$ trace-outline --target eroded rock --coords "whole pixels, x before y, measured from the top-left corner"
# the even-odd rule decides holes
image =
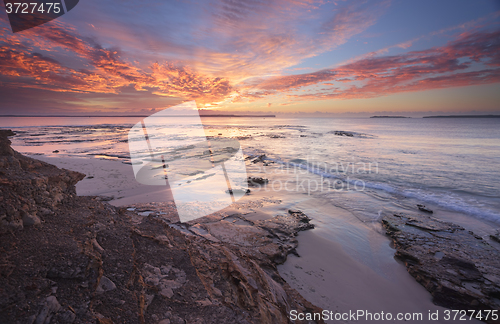
[[[410,274],[432,294],[434,302],[438,305],[455,309],[472,309],[470,310],[500,309],[500,251],[492,246],[480,237],[458,225],[438,220],[428,215],[416,215],[397,214],[384,217],[382,221],[388,235],[393,239],[397,251],[395,256],[404,262]]]
[[[74,186],[79,180],[83,179],[84,175],[77,172],[61,169],[47,163],[26,157],[11,149],[8,137],[16,134],[9,130],[0,130],[0,233],[12,230],[18,230],[27,226],[40,225],[45,215],[49,214],[65,199],[76,194]]]
[[[98,293],[102,293],[116,289],[116,285],[108,278],[106,276],[102,276],[97,287],[96,292]]]
[[[61,309],[61,306],[57,300],[57,298],[53,296],[50,296],[46,298],[45,304],[34,322],[35,324],[39,324],[50,323],[50,318]]]

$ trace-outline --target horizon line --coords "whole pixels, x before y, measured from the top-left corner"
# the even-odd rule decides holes
[[[0,115],[0,117],[32,117],[30,118],[37,117],[60,117],[67,118],[65,117],[80,118],[84,118],[107,117],[140,117],[142,118],[151,117],[151,115]],[[262,117],[267,117],[272,118],[277,116],[275,115],[226,115],[220,114],[206,115],[200,114],[200,117],[257,117],[255,118]],[[191,115],[172,115],[168,116],[161,116],[161,118],[168,117],[194,117]]]

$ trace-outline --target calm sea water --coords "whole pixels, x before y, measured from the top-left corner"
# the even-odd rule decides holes
[[[206,135],[237,138],[246,155],[265,154],[271,164],[264,168],[256,164],[247,171],[252,175],[263,175],[275,182],[268,185],[268,190],[293,197],[299,194],[322,202],[326,201],[351,213],[363,222],[376,221],[386,212],[415,210],[416,204],[423,204],[437,211],[435,215],[456,215],[462,219],[480,220],[493,228],[500,228],[500,119],[379,119],[359,118],[355,119],[325,118],[203,118]],[[13,138],[14,146],[19,152],[51,155],[55,149],[66,155],[116,159],[125,161],[129,159],[127,137],[129,129],[141,118],[1,118],[0,127],[14,129],[19,135]],[[190,124],[179,117],[164,121],[158,126],[171,129],[166,137],[164,150],[168,150],[170,143],[189,142]],[[335,131],[345,131],[354,136],[339,136]]]

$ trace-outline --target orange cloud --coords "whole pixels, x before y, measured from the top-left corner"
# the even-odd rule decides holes
[[[14,82],[20,87],[35,88],[61,92],[118,93],[123,87],[132,86],[137,90],[152,89],[155,94],[186,99],[198,99],[202,103],[222,100],[234,91],[227,79],[209,77],[192,71],[188,68],[167,63],[161,65],[156,63],[145,69],[141,69],[129,62],[123,60],[118,49],[107,49],[102,47],[94,41],[80,36],[71,28],[66,29],[58,22],[48,24],[47,28],[39,30],[36,36],[29,30],[21,35],[8,33],[3,27],[0,45],[0,59],[2,63],[0,70],[2,77],[1,81],[10,83]],[[72,68],[64,65],[55,59],[38,52],[49,53],[59,48],[68,51],[77,58],[84,59],[89,68],[85,69]],[[24,82],[16,82],[21,76]]]
[[[191,99],[196,99],[200,103],[208,103],[222,100],[227,96],[231,94],[234,90],[227,79],[219,78],[212,78],[198,74],[185,67],[178,67],[168,63],[162,65],[155,63],[151,68],[152,70],[150,82],[142,85],[158,89],[154,93],[161,95],[183,97],[187,97]]]

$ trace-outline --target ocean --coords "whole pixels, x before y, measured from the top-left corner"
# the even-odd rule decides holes
[[[247,168],[248,175],[268,178],[270,182],[262,190],[287,202],[292,207],[308,207],[329,238],[335,234],[341,240],[342,220],[329,211],[328,206],[344,212],[363,224],[378,224],[385,213],[418,212],[417,203],[434,211],[434,217],[455,222],[486,237],[500,229],[500,119],[476,118],[424,118],[280,118],[214,117],[202,119],[206,135],[210,138],[222,137],[238,140],[245,156],[265,155],[264,163],[250,163]],[[2,117],[0,127],[13,129],[18,135],[12,139],[14,148],[24,154],[35,155],[84,157],[116,160],[131,164],[128,146],[128,131],[142,118],[134,117],[39,117]],[[162,135],[165,146],[157,149],[166,152],[177,144],[190,145],[189,133],[192,126],[183,116],[158,121],[158,129],[169,129]]]

